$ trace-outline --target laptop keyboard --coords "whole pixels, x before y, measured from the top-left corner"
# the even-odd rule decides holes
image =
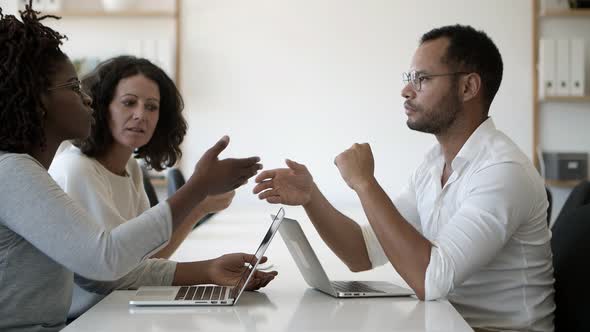
[[[191,300],[216,301],[225,300],[226,294],[228,290],[228,287],[218,286],[181,286],[175,297],[175,300]]]
[[[337,291],[344,292],[354,292],[377,293],[383,293],[383,291],[374,289],[370,287],[363,283],[354,281],[331,281],[332,285]]]

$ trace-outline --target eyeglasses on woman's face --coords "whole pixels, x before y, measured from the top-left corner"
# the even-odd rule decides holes
[[[81,95],[83,95],[84,94],[81,81],[77,80],[72,80],[67,82],[61,83],[47,89],[48,91],[52,91],[64,88],[69,88],[73,91]]]

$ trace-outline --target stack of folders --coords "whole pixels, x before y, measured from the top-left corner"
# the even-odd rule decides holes
[[[562,96],[585,96],[585,40],[580,38],[578,39],[540,39],[539,59],[540,89],[539,94],[541,97]]]

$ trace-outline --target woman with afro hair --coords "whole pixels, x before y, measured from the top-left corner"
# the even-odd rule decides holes
[[[20,21],[15,15],[4,15],[0,7],[0,298],[0,331],[58,331],[64,327],[71,300],[75,274],[95,280],[115,280],[125,275],[168,243],[172,233],[182,227],[190,212],[209,195],[223,194],[242,185],[261,168],[258,157],[219,160],[218,156],[230,142],[228,137],[222,138],[201,157],[187,183],[166,201],[154,206],[132,220],[110,229],[100,226],[104,222],[99,222],[66,194],[47,173],[59,145],[65,140],[84,139],[89,135],[92,122],[91,98],[83,92],[72,62],[60,49],[64,36],[42,24],[41,20],[58,17],[40,14],[32,9],[31,1],[20,14]],[[173,284],[194,283],[199,276],[202,283],[213,282],[210,271],[220,273],[230,267],[244,269],[244,260],[249,260],[251,255],[233,254],[210,261],[183,263],[183,270],[174,276]],[[256,289],[266,284],[275,275],[258,272],[249,288]],[[240,273],[234,272],[223,279],[239,278]]]

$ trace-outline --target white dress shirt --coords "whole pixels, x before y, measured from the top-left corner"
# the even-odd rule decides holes
[[[512,140],[495,128],[492,120],[488,119],[480,125],[463,146],[451,164],[453,172],[445,185],[441,187],[444,159],[440,146],[436,146],[429,151],[423,162],[413,174],[406,189],[392,201],[405,219],[433,244],[425,278],[425,300],[447,298],[463,316],[471,326],[507,330],[553,331],[554,298],[552,258],[550,243],[551,235],[547,225],[547,199],[543,181],[533,165]],[[362,231],[373,267],[389,262],[370,225],[365,225]]]

